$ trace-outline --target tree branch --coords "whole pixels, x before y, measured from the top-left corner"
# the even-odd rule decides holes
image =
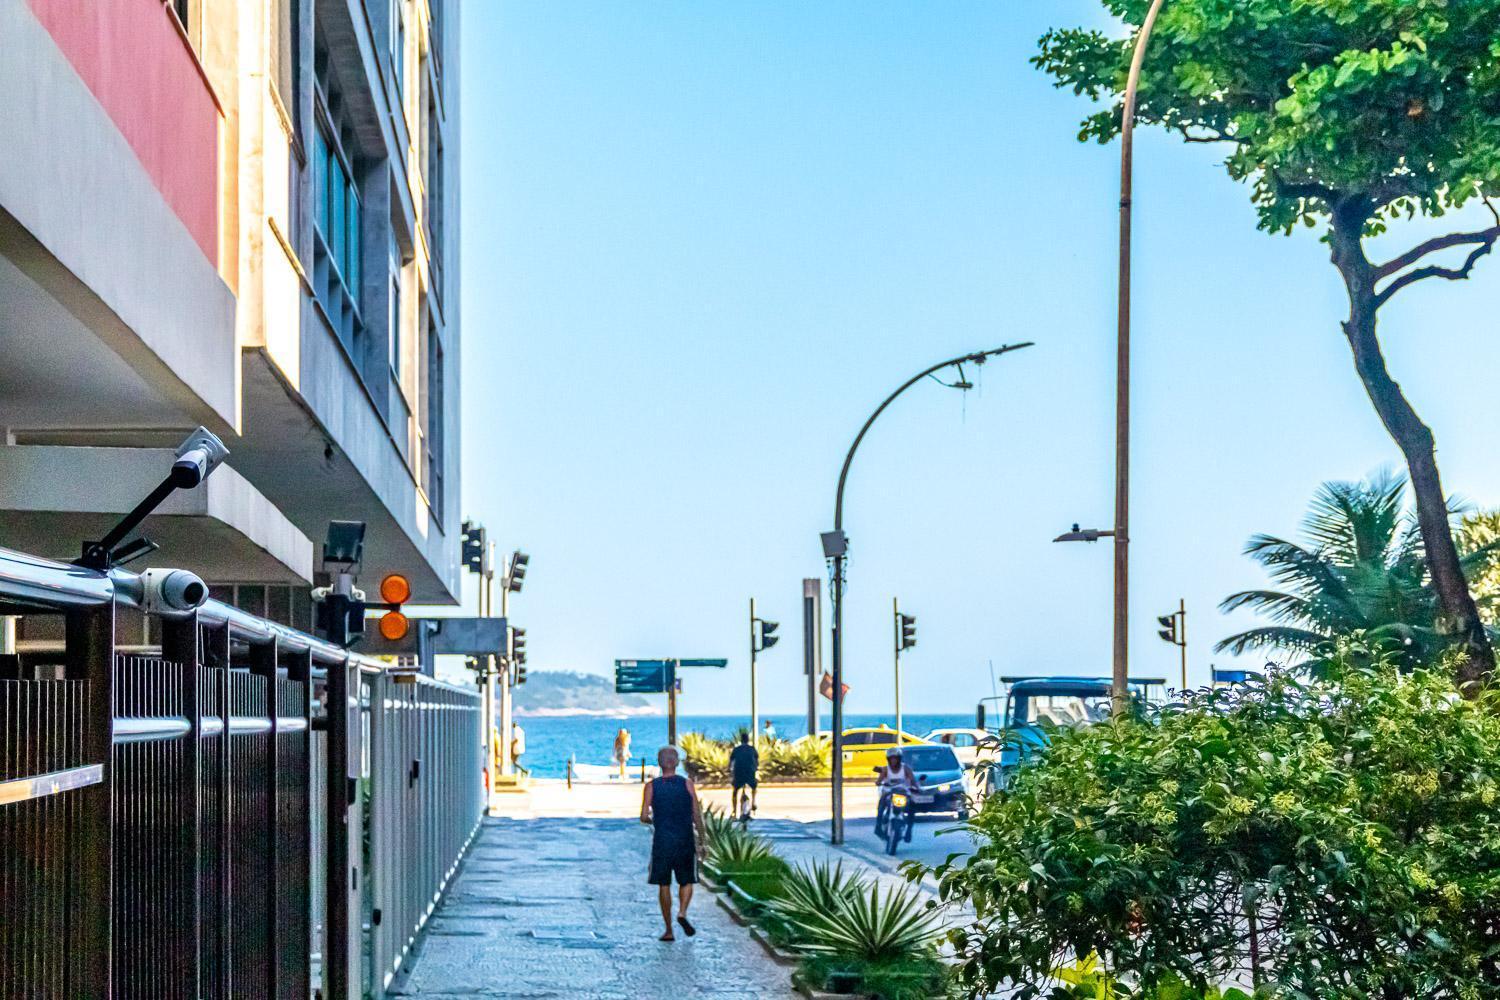
[[[1430,254],[1445,249],[1457,246],[1478,244],[1492,246],[1500,236],[1500,221],[1497,225],[1486,230],[1466,233],[1454,233],[1428,240],[1402,255],[1382,265],[1376,266],[1375,273],[1378,280],[1390,277],[1419,261]]]
[[[1500,224],[1490,229],[1477,233],[1455,234],[1430,240],[1406,254],[1377,269],[1377,277],[1388,277],[1395,271],[1414,263],[1430,253],[1453,246],[1470,245],[1474,247],[1462,265],[1456,268],[1431,265],[1407,272],[1396,277],[1376,296],[1375,303],[1377,309],[1383,306],[1405,287],[1429,278],[1440,278],[1455,281],[1468,279],[1479,260],[1491,252],[1500,236]]]

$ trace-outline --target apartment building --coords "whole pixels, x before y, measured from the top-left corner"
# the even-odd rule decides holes
[[[0,545],[67,560],[129,510],[167,473],[175,445],[199,423],[223,437],[231,457],[201,489],[173,496],[142,528],[161,549],[134,564],[193,568],[230,601],[305,629],[326,525],[334,518],[366,521],[365,575],[402,570],[421,602],[454,603],[459,593],[458,0],[0,0],[0,136],[0,448]]]

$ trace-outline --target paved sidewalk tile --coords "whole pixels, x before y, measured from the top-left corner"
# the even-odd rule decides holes
[[[732,923],[707,890],[700,887],[689,914],[700,933],[690,940],[679,931],[676,943],[657,942],[661,927],[655,888],[645,883],[650,831],[632,819],[540,818],[528,820],[492,819],[487,821],[455,885],[433,918],[415,956],[393,986],[392,995],[443,1000],[463,998],[574,998],[596,1000],[784,997],[793,997],[788,970],[774,964],[744,928]]]

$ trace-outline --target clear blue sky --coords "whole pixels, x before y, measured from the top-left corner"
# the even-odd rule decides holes
[[[969,711],[996,672],[1107,673],[1110,648],[1110,549],[1049,542],[1074,520],[1105,527],[1111,518],[1117,150],[1075,141],[1086,102],[1052,86],[1027,60],[1048,25],[1102,23],[1095,0],[1044,3],[552,2],[474,2],[463,6],[463,489],[466,512],[534,560],[511,617],[527,626],[532,668],[610,672],[616,656],[729,656],[729,671],[688,677],[684,712],[747,711],[746,602],[752,595],[788,638],[761,661],[763,711],[800,710],[800,579],[826,576],[817,534],[831,526],[836,471],[869,410],[908,375],[947,356],[1026,339],[1038,346],[991,364],[969,395],[924,384],[887,412],[861,451],[851,476],[846,523],[852,542],[846,652],[851,712],[889,709],[892,595],[919,618],[919,645],[904,662],[908,711]],[[1214,641],[1248,623],[1216,612],[1226,593],[1262,582],[1240,548],[1253,531],[1293,532],[1320,480],[1357,477],[1400,459],[1362,393],[1337,325],[1344,309],[1335,273],[1315,236],[1273,237],[1256,232],[1246,189],[1226,179],[1215,152],[1148,133],[1138,147],[1132,672],[1176,676],[1175,651],[1155,637],[1153,617],[1188,601],[1192,681],[1205,682]],[[1387,311],[1390,365],[1437,433],[1447,488],[1482,504],[1500,503],[1497,449],[1500,262],[1486,262],[1471,284],[1424,283]]]

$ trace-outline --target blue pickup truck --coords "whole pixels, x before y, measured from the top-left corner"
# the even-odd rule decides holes
[[[992,788],[1004,788],[1012,772],[1035,750],[1048,744],[1048,728],[1085,726],[1108,719],[1111,713],[1111,679],[1106,677],[1056,676],[1012,676],[1000,678],[1005,692],[980,701],[976,710],[976,728],[992,733],[999,751],[991,760],[989,782]],[[1165,697],[1166,681],[1159,678],[1132,678],[1129,682],[1132,697],[1145,704],[1159,703]]]

